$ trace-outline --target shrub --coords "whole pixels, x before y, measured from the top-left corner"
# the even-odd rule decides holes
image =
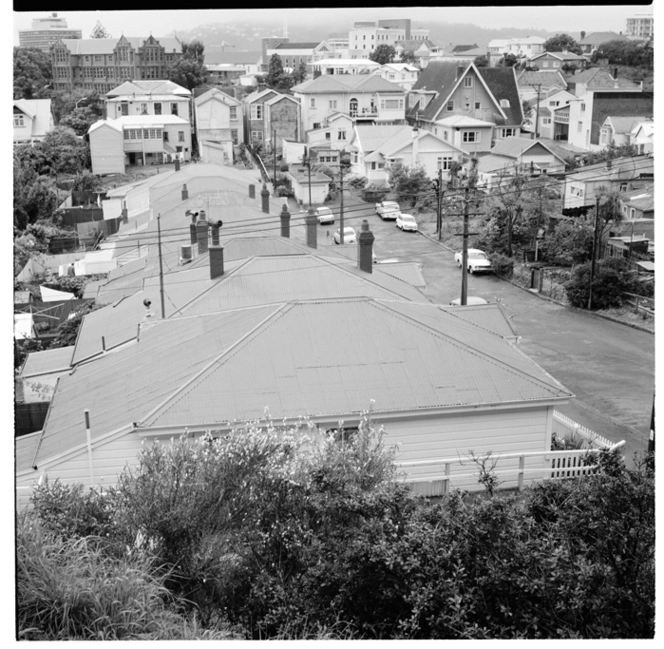
[[[493,253],[489,253],[489,256],[495,275],[508,278],[512,277],[514,265],[514,259],[503,254],[495,252]]]
[[[595,274],[592,285],[592,309],[602,309],[617,308],[623,305],[623,292],[633,292],[637,288],[634,274],[624,269],[621,261],[608,259],[600,261],[596,264]],[[588,308],[591,263],[589,262],[575,268],[571,278],[565,285],[567,296],[572,306],[579,308]]]

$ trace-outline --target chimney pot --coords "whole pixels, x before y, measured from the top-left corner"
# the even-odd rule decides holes
[[[372,273],[373,267],[373,243],[375,238],[369,227],[369,222],[365,218],[362,222],[360,232],[358,236],[358,268],[363,271],[368,273]]]
[[[199,219],[196,223],[195,227],[197,238],[199,255],[207,252],[208,248],[208,231],[209,225],[205,217],[205,212],[201,211],[199,214]]]
[[[174,163],[174,169],[176,172],[180,170],[180,163],[179,158],[176,157]]]
[[[267,188],[265,182],[261,191],[262,207],[262,211],[267,214],[269,214],[269,198],[270,194]]]
[[[307,246],[316,249],[317,247],[317,218],[315,214],[314,210],[311,206],[307,212],[305,219],[306,228]]]
[[[249,186],[249,197],[251,198],[255,198],[255,185],[251,184]]]
[[[182,191],[182,199],[183,201],[188,199],[188,192],[187,185],[185,184],[183,184]]]
[[[291,215],[286,204],[284,202],[280,216],[281,222],[281,236],[286,238],[290,238],[290,221]]]
[[[220,230],[222,223],[220,220],[215,223],[210,223],[211,229],[211,244],[214,246],[220,246]]]
[[[215,245],[209,247],[210,269],[210,279],[214,279],[223,275],[224,273],[224,263],[223,252],[224,250],[223,246]]]

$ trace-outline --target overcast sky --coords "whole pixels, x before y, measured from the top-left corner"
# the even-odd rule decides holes
[[[579,6],[575,5],[495,7],[465,5],[458,7],[384,7],[331,9],[327,8],[309,9],[210,10],[97,11],[62,11],[57,14],[67,20],[69,27],[82,29],[84,38],[88,38],[98,19],[115,38],[123,33],[129,36],[147,35],[164,36],[175,30],[188,30],[203,24],[229,20],[274,19],[275,27],[280,30],[285,19],[292,23],[324,24],[327,17],[345,17],[350,29],[354,20],[375,20],[381,18],[410,18],[415,22],[440,21],[450,23],[469,23],[486,28],[501,28],[505,27],[545,29],[555,31],[577,32],[584,28],[588,31],[624,31],[626,17],[641,13],[653,14],[652,5]],[[48,11],[35,12],[14,12],[14,45],[18,45],[18,29],[29,29],[33,18],[48,16]],[[53,12],[58,10],[55,2]]]

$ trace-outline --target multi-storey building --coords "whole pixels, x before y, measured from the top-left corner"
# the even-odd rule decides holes
[[[19,30],[19,46],[26,48],[36,48],[46,52],[50,51],[51,46],[61,39],[82,39],[82,31],[79,29],[72,29],[68,28],[66,20],[58,17],[56,12],[49,17],[32,19],[32,28],[28,30]]]
[[[121,38],[101,39],[84,39],[80,40],[60,39],[51,49],[54,90],[69,90],[79,88],[104,94],[125,81],[133,80],[160,79],[166,78],[167,68],[182,57],[182,44],[177,38],[131,37],[122,36]]]
[[[135,115],[176,115],[191,123],[190,104],[191,91],[169,80],[143,81],[136,80],[123,83],[106,94],[106,108],[107,116],[112,119],[117,117]]]
[[[654,17],[651,15],[641,14],[626,18],[626,34],[633,37],[652,40],[654,37]]]
[[[301,140],[300,119],[300,105],[294,97],[279,93],[271,89],[266,89],[252,93],[244,98],[245,140],[255,145],[267,143],[271,147],[276,145],[277,149],[281,149],[281,144],[284,139],[297,141]]]
[[[269,69],[269,63],[272,56],[276,53],[280,57],[284,68],[293,69],[297,69],[302,62],[309,64],[327,58],[336,57],[335,53],[331,50],[325,41],[320,42],[296,43],[284,42],[278,43],[273,47],[266,50],[266,58],[263,59],[263,65]]]
[[[531,37],[507,39],[495,39],[489,42],[487,46],[487,53],[489,57],[489,62],[491,66],[495,66],[502,57],[511,53],[519,59],[529,58],[544,51],[543,45],[546,39],[539,37],[529,36]]]
[[[242,121],[242,106],[241,102],[216,88],[212,88],[194,99],[194,108],[197,140],[202,163],[233,164],[233,147],[243,142]]]

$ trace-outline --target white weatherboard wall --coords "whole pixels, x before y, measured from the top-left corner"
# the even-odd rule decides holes
[[[92,168],[92,172],[97,175],[116,173],[125,173],[125,157],[123,147],[123,135],[122,131],[112,127],[107,124],[103,124],[90,133],[90,147]]]

